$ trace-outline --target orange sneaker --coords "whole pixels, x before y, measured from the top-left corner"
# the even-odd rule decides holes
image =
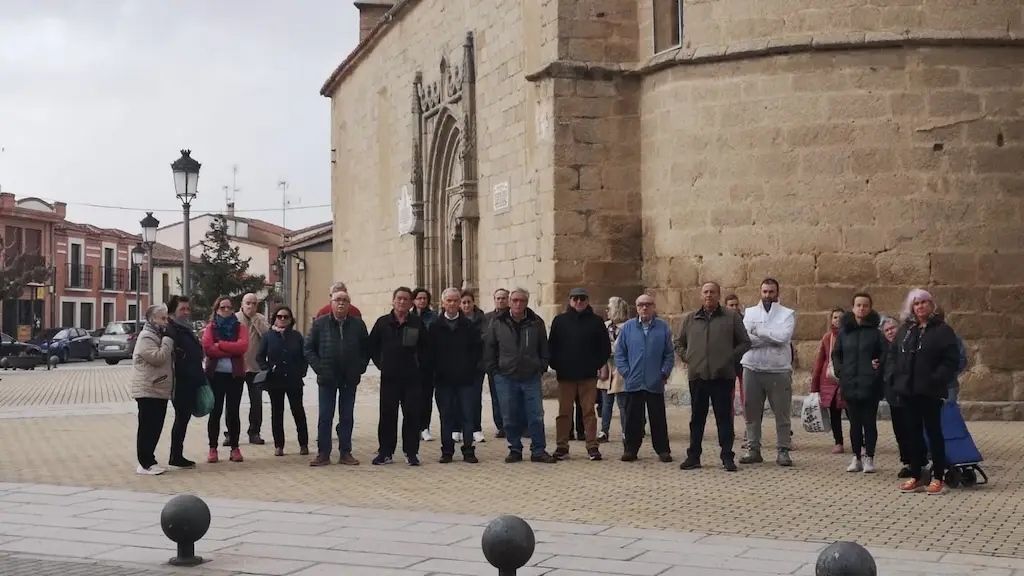
[[[207,462],[210,463],[217,463],[219,460],[218,452],[216,448],[210,448],[209,450]]]
[[[230,461],[235,462],[242,462],[243,458],[242,454],[239,448],[233,448],[230,453]]]
[[[926,490],[928,495],[943,495],[946,491],[946,486],[943,481],[934,478],[928,486]]]
[[[911,478],[906,481],[900,486],[900,491],[904,493],[909,493],[918,492],[925,488],[924,487],[923,483],[919,480]]]

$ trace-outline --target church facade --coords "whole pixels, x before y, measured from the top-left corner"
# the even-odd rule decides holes
[[[1024,419],[1024,295],[1024,0],[1001,0],[972,5],[954,0],[902,0],[895,2],[824,0],[378,0],[359,3],[362,41],[326,80],[321,93],[330,98],[335,278],[346,280],[358,305],[369,314],[386,311],[394,287],[422,285],[437,295],[445,286],[471,287],[487,310],[494,288],[521,286],[532,292],[531,306],[550,320],[575,285],[587,286],[596,304],[615,294],[631,300],[644,289],[656,297],[659,313],[671,318],[696,305],[700,283],[713,279],[752,304],[762,277],[779,279],[784,303],[798,310],[799,365],[810,369],[831,307],[848,307],[854,291],[868,290],[882,313],[896,314],[909,288],[929,288],[970,347],[971,369],[963,376],[961,398],[991,417]]]

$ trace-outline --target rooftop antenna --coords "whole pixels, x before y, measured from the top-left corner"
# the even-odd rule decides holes
[[[291,204],[291,200],[288,195],[287,190],[288,192],[289,184],[284,180],[279,180],[277,186],[281,189],[282,197],[282,228],[286,228],[286,211]]]

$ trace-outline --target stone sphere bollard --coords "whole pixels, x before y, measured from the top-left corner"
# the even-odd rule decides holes
[[[60,359],[57,355],[49,356],[47,364],[48,369],[55,369],[60,363]]]
[[[878,572],[875,560],[866,548],[854,542],[840,541],[830,545],[821,552],[816,562],[815,571],[815,576],[877,576]]]
[[[497,568],[499,576],[514,576],[519,568],[525,566],[534,553],[536,542],[534,532],[527,522],[517,516],[505,515],[492,520],[487,526],[482,536],[482,549],[486,559],[493,566]]]
[[[207,504],[201,499],[193,495],[177,495],[166,503],[161,513],[160,521],[163,532],[169,539],[177,544],[177,555],[169,560],[169,564],[175,566],[197,566],[203,562],[203,558],[195,555],[195,543],[201,539],[207,532],[211,523],[211,513]]]

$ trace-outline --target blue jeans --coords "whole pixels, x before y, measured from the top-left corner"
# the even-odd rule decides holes
[[[541,379],[539,375],[527,380],[514,380],[497,374],[493,377],[500,401],[501,409],[510,452],[523,453],[522,437],[524,420],[529,433],[531,444],[531,454],[535,456],[546,453],[546,443]]]
[[[318,455],[329,455],[332,450],[332,444],[331,429],[335,413],[335,404],[339,415],[336,431],[338,437],[340,454],[344,455],[352,453],[352,436],[354,421],[354,408],[357,386],[348,386],[341,388],[319,385],[318,405],[319,409],[317,433]]]
[[[601,401],[601,429],[606,435],[609,433],[612,417],[614,404],[618,401],[619,411],[620,429],[625,431],[625,414],[623,409],[625,397],[619,394],[609,394],[607,390],[603,390],[599,389],[599,398]]]

